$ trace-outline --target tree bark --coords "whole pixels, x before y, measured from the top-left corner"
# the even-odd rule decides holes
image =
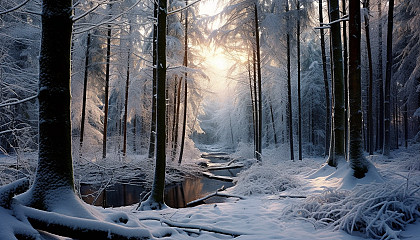
[[[290,45],[290,34],[288,30],[286,34],[287,50],[287,81],[288,101],[288,105],[287,109],[288,115],[288,123],[289,137],[290,157],[292,161],[294,160],[294,156],[293,129],[293,117],[292,110],[291,89],[291,66]],[[289,4],[288,0],[286,2],[286,13],[289,12]],[[289,22],[289,18],[287,18],[287,22]]]
[[[329,83],[327,71],[326,54],[326,53],[324,30],[321,25],[320,31],[321,43],[322,64],[323,68],[324,85],[325,97],[326,107],[325,138],[325,148],[324,155],[327,156],[328,154],[329,147],[330,141],[330,134],[331,129],[330,124],[331,119],[330,110],[330,104]],[[319,20],[321,24],[323,21],[323,15],[322,0],[319,0]]]
[[[382,51],[383,53],[382,46],[382,6],[381,1],[378,1],[378,20],[379,18],[378,25],[378,71],[377,82],[378,88],[377,93],[378,91],[377,109],[378,113],[377,128],[378,130],[376,134],[377,138],[376,146],[376,150],[379,150],[383,148],[384,124],[384,104],[383,73],[383,66]]]
[[[344,90],[344,123],[344,149],[345,157],[347,157],[348,149],[348,144],[349,131],[348,120],[349,116],[348,89],[349,82],[348,75],[348,48],[347,27],[347,23],[348,22],[344,21],[342,22],[343,26],[343,68]],[[342,16],[346,15],[346,0],[341,0],[342,6]]]
[[[339,7],[338,0],[329,0],[330,21],[335,23],[331,24],[331,39],[332,49],[333,71],[333,99],[334,97],[332,113],[332,137],[330,147],[332,147],[329,157],[327,161],[328,165],[336,167],[340,159],[345,159],[345,123],[346,119],[345,112],[345,94],[344,90],[345,86],[343,76],[343,64],[342,47],[341,36],[340,23],[335,21],[340,19],[339,12]]]
[[[350,51],[349,60],[349,96],[350,118],[349,127],[350,125],[349,154],[349,161],[350,165],[353,170],[353,175],[357,178],[363,178],[368,171],[368,165],[363,153],[363,149],[362,130],[363,126],[362,119],[361,94],[361,60],[360,56],[361,52],[361,28],[360,5],[360,1],[349,1],[349,47]]]
[[[70,56],[72,25],[71,15],[72,4],[72,0],[44,0],[42,6],[42,27],[41,50],[39,60],[39,93],[38,97],[39,105],[39,140],[38,165],[35,177],[30,193],[29,201],[28,205],[40,209],[48,209],[54,201],[60,201],[60,195],[64,192],[74,193],[73,167],[71,145],[71,134],[70,81],[71,77],[70,62]]]
[[[91,38],[91,34],[89,32],[87,36],[87,41],[85,59],[85,65],[84,80],[83,91],[82,106],[81,121],[80,134],[80,138],[79,145],[80,143],[79,150],[79,157],[83,156],[82,155],[82,150],[84,138],[85,119],[86,113],[86,109],[87,89],[88,78],[89,58],[89,51]]]
[[[386,74],[384,94],[385,99],[384,100],[384,136],[383,155],[390,157],[390,126],[391,114],[390,95],[391,89],[392,67],[392,40],[393,24],[394,4],[394,0],[389,0],[388,22],[387,33],[387,53],[386,70]]]
[[[106,62],[105,85],[104,107],[104,111],[103,142],[103,148],[102,157],[106,159],[107,143],[107,136],[108,110],[109,96],[109,92],[110,64],[110,57],[111,37],[111,27],[112,26],[108,25],[107,40]]]
[[[258,101],[257,81],[256,56],[255,52],[256,50],[254,47],[253,50],[253,77],[254,83],[253,81],[254,93],[254,101],[255,121],[256,124],[255,129],[255,150],[254,155],[258,160],[259,152],[260,139],[261,137],[259,128],[260,122],[259,113],[258,108],[259,110]]]
[[[127,151],[127,129],[128,109],[128,100],[129,92],[130,68],[130,56],[131,52],[129,48],[128,53],[127,62],[126,79],[125,98],[124,107],[124,111],[123,134],[123,155],[125,158]]]
[[[300,4],[299,0],[297,0],[296,4],[298,17],[297,22],[297,58],[298,78],[298,131],[299,151],[299,160],[302,160],[302,133],[301,104],[301,76],[300,69],[301,71],[300,46]]]
[[[368,100],[367,125],[368,129],[367,133],[367,141],[368,151],[370,155],[373,155],[373,72],[372,55],[370,37],[370,31],[369,16],[368,16],[370,11],[369,8],[369,0],[364,0],[363,5],[367,12],[364,15],[365,28],[366,42],[367,51],[368,55],[369,77],[368,82],[369,80],[368,93]]]
[[[261,162],[262,146],[262,97],[261,68],[260,46],[259,26],[257,5],[255,3],[254,7],[255,21],[255,26],[256,48],[256,56],[257,70],[258,98],[258,142],[257,159]]]
[[[145,210],[150,209],[154,210],[166,208],[164,201],[165,178],[166,168],[166,33],[167,11],[167,0],[158,0],[157,29],[157,49],[156,47],[157,59],[156,63],[157,71],[157,83],[156,90],[157,94],[156,128],[156,142],[155,173],[151,193],[148,199],[140,205],[140,210]]]
[[[187,105],[188,95],[188,75],[187,71],[188,63],[188,9],[186,9],[185,12],[185,21],[184,52],[184,63],[183,63],[185,68],[184,81],[184,106],[183,117],[183,121],[180,150],[178,163],[181,164],[183,155],[185,139],[186,131],[187,114],[187,110],[188,104]],[[185,0],[187,6],[187,0],[186,1]]]
[[[153,158],[155,153],[156,141],[156,96],[157,74],[157,56],[156,52],[157,46],[157,27],[155,23],[153,26],[153,40],[152,47],[153,69],[152,90],[152,100],[151,115],[152,115],[150,132],[149,143],[149,149],[148,156],[149,158]],[[157,1],[154,1],[154,19],[157,19],[158,7]]]

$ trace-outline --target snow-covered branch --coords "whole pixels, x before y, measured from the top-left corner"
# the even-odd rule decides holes
[[[171,15],[184,10],[201,1],[202,0],[197,0],[189,4],[184,7],[168,12],[167,16],[168,15]]]
[[[25,0],[25,1],[18,5],[10,9],[6,10],[2,12],[0,12],[0,15],[6,14],[17,10],[23,6],[31,0]]]
[[[96,6],[90,9],[81,15],[76,17],[74,17],[76,16],[72,17],[72,21],[75,22],[84,17],[90,13],[94,11],[100,6],[106,3],[105,2],[105,1],[98,3]]]
[[[36,98],[38,96],[36,93],[36,95],[20,100],[10,99],[4,103],[0,103],[0,108],[3,107],[14,105],[26,102],[27,101],[29,101]],[[9,100],[15,100],[11,102],[7,102],[9,101],[11,101]]]

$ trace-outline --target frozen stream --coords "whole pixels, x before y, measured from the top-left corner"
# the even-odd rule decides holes
[[[204,176],[193,178],[187,178],[182,183],[167,185],[165,191],[165,201],[168,206],[175,208],[182,208],[189,202],[205,196],[223,187],[227,188],[233,186],[232,182],[223,181],[215,179],[211,179]],[[115,207],[131,205],[139,202],[140,194],[146,189],[140,184],[124,184],[118,183],[109,187],[98,196],[94,205],[106,207]],[[231,160],[225,153],[212,153],[208,154],[203,154],[203,158],[209,159],[211,163],[225,163]],[[212,170],[211,173],[220,176],[234,177],[242,169],[238,168],[232,168],[234,169]],[[98,186],[92,185],[81,185],[81,194],[84,195],[97,191]],[[84,197],[83,200],[91,205],[95,199],[92,197]],[[211,199],[208,201],[220,201],[220,199]]]

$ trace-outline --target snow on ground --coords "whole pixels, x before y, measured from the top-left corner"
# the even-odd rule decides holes
[[[113,223],[122,216],[128,219],[126,227],[140,227],[148,229],[154,237],[166,239],[231,239],[232,236],[209,232],[204,229],[210,229],[229,232],[241,235],[235,239],[336,239],[349,240],[366,239],[365,235],[353,231],[353,236],[342,230],[334,230],[330,227],[322,227],[312,221],[288,214],[294,207],[302,206],[308,200],[303,198],[292,198],[283,196],[315,196],[322,193],[327,189],[334,190],[341,189],[348,191],[357,184],[369,184],[373,182],[399,184],[409,183],[420,188],[420,145],[416,144],[406,149],[401,149],[393,152],[393,159],[388,159],[380,155],[372,156],[368,158],[378,171],[373,171],[363,180],[356,180],[349,174],[350,170],[345,163],[337,169],[323,166],[325,158],[305,158],[301,161],[290,161],[281,147],[277,149],[268,149],[264,152],[262,164],[257,163],[253,160],[242,160],[246,163],[255,163],[239,174],[236,180],[236,186],[225,191],[227,194],[242,195],[246,199],[228,198],[225,202],[200,205],[196,207],[179,209],[169,208],[159,211],[135,211],[136,205],[112,209],[102,209],[98,207],[92,207],[104,215],[103,221]],[[6,229],[23,229],[22,222],[15,220],[11,211],[0,208],[0,236],[6,236]],[[398,235],[400,239],[420,240],[420,219],[409,225]],[[43,239],[54,239],[46,233],[41,233]],[[247,155],[246,146],[238,151]],[[234,158],[250,156],[239,156],[238,153],[232,154]],[[167,224],[176,224],[178,227],[169,228]],[[193,227],[187,231],[180,230],[188,226]],[[201,226],[202,230],[192,229]]]

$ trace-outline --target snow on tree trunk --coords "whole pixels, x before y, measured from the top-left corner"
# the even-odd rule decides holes
[[[344,82],[343,75],[343,62],[342,49],[341,34],[339,18],[339,7],[338,0],[329,0],[330,16],[330,21],[335,23],[331,24],[331,41],[332,49],[333,71],[333,99],[334,97],[332,113],[332,135],[330,147],[331,148],[329,157],[327,161],[328,165],[333,166],[337,166],[339,160],[345,158],[345,110],[344,112],[345,104]]]
[[[156,135],[155,172],[154,179],[150,196],[145,202],[141,203],[140,210],[157,209],[161,209],[166,208],[164,201],[165,178],[166,164],[166,96],[165,98],[166,90],[166,36],[167,2],[166,0],[159,0],[158,4],[157,25],[157,46],[156,50],[157,58],[157,83],[156,90],[157,94],[156,99],[157,108],[156,123]]]
[[[357,178],[363,178],[368,170],[368,164],[364,156],[363,151],[362,129],[363,125],[362,123],[361,90],[361,60],[360,56],[361,50],[360,44],[361,38],[361,28],[360,5],[359,1],[350,1],[349,4],[349,68],[349,96],[350,118],[349,125],[350,129],[349,140],[349,163],[354,172],[353,175]]]
[[[391,109],[390,98],[391,88],[392,66],[392,38],[393,26],[394,0],[390,0],[389,3],[388,19],[387,36],[387,53],[386,70],[386,74],[384,94],[385,99],[384,100],[384,134],[383,155],[390,157],[390,127]]]

